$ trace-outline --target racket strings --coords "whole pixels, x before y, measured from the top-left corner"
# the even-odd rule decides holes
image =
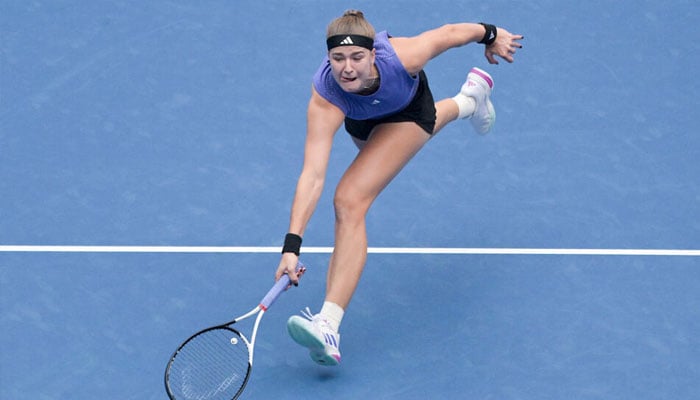
[[[178,353],[171,366],[168,379],[170,388],[176,399],[191,400],[205,400],[232,399],[245,383],[249,368],[249,358],[248,347],[243,339],[234,331],[224,328],[218,328],[203,332],[190,340]]]

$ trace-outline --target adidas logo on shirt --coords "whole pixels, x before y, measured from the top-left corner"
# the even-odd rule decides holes
[[[351,36],[348,36],[340,42],[340,45],[354,45],[354,43],[350,37]]]

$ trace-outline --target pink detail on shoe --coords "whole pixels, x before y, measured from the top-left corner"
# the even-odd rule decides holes
[[[493,88],[493,82],[491,78],[488,74],[481,70],[477,68],[472,68],[470,72],[475,74],[481,77],[486,81],[490,88]]]

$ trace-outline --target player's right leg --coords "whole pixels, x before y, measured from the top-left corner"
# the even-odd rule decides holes
[[[436,133],[448,123],[456,119],[469,119],[476,132],[480,134],[485,134],[489,132],[495,122],[495,110],[491,101],[490,96],[494,85],[492,77],[486,72],[480,69],[475,67],[468,73],[467,78],[460,91],[456,96],[436,103],[437,117],[435,132]]]

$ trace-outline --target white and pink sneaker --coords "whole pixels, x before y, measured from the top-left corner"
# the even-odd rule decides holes
[[[475,67],[468,73],[466,82],[462,86],[459,95],[462,95],[473,98],[475,102],[475,111],[470,115],[466,116],[470,121],[476,132],[482,135],[487,134],[491,129],[495,121],[496,113],[490,98],[494,83],[492,78],[487,72]]]

